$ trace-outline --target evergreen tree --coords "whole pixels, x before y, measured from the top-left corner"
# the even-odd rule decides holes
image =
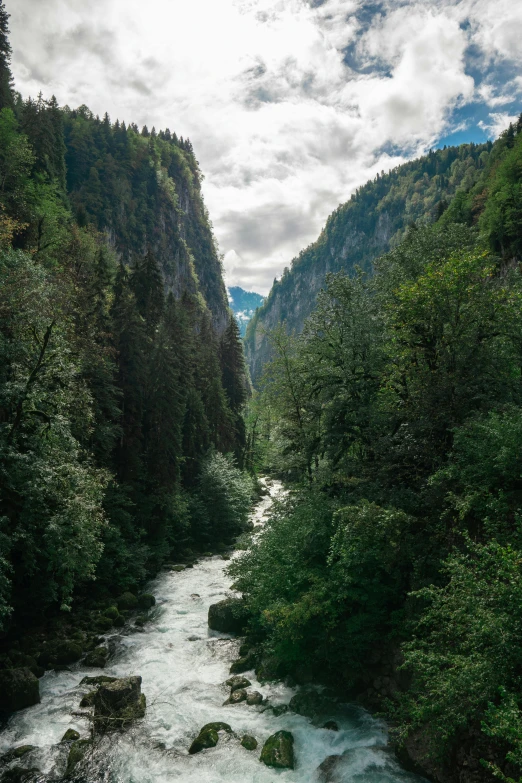
[[[5,4],[2,0],[0,3],[0,110],[7,108],[14,108],[13,83],[12,73],[10,69],[11,51],[11,47],[9,41],[9,23],[8,25],[9,15],[5,9]]]

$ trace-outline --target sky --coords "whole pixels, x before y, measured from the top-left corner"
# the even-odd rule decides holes
[[[4,0],[11,17],[12,68],[17,88],[24,97],[55,94],[61,105],[87,105],[96,114],[170,131],[191,139],[205,179],[204,196],[224,260],[227,283],[265,294],[295,255],[317,238],[329,214],[370,178],[434,147],[495,138],[522,110],[522,2],[504,0],[244,0]]]

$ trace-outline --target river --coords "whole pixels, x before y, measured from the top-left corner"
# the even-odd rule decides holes
[[[106,636],[113,654],[103,673],[118,677],[141,674],[143,691],[148,699],[146,717],[124,733],[104,738],[93,753],[86,782],[103,781],[110,783],[266,783],[311,783],[319,779],[315,771],[328,756],[344,754],[344,761],[335,781],[359,783],[400,783],[422,780],[403,771],[386,748],[386,726],[359,707],[347,705],[328,717],[338,722],[339,732],[315,727],[309,719],[289,712],[278,717],[262,706],[233,705],[222,706],[230,691],[223,683],[228,678],[231,661],[237,657],[238,641],[207,628],[208,606],[230,595],[230,581],[225,572],[227,563],[220,556],[208,557],[183,572],[162,572],[148,588],[158,599],[150,622],[140,631],[130,626],[117,635]],[[38,767],[44,781],[62,777],[69,749],[59,741],[69,727],[87,738],[89,729],[86,719],[77,714],[80,700],[86,689],[78,684],[84,676],[102,672],[77,665],[69,671],[47,673],[40,681],[41,704],[16,713],[0,736],[0,755],[15,746],[30,744],[38,748],[23,759],[25,767]],[[267,768],[258,760],[263,741],[281,728],[292,732],[295,739],[296,769],[277,771]],[[238,735],[251,734],[260,742],[257,751],[246,751],[235,737],[220,739],[218,746],[189,757],[188,747],[203,725],[212,721],[226,721]],[[260,691],[274,705],[288,703],[295,690],[282,684],[259,684],[253,672],[246,673],[254,689]],[[274,481],[269,486],[270,494],[258,504],[253,514],[254,524],[261,524],[274,497],[283,489]]]

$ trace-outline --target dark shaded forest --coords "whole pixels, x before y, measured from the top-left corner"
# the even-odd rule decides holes
[[[60,108],[54,98],[24,99],[15,91],[9,67],[8,15],[0,4],[0,622],[6,649],[1,666],[34,665],[8,643],[22,629],[38,628],[85,605],[95,605],[99,614],[112,597],[137,589],[165,563],[229,542],[244,526],[252,488],[239,469],[244,441],[243,408],[247,387],[238,327],[228,308],[220,261],[200,189],[201,174],[190,143],[167,130],[158,132],[94,116],[87,108]]]

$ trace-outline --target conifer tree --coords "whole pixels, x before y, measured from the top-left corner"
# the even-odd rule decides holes
[[[11,47],[9,41],[9,15],[6,11],[4,2],[0,2],[0,110],[6,108],[14,108],[13,83],[12,73],[10,69],[11,51]]]

